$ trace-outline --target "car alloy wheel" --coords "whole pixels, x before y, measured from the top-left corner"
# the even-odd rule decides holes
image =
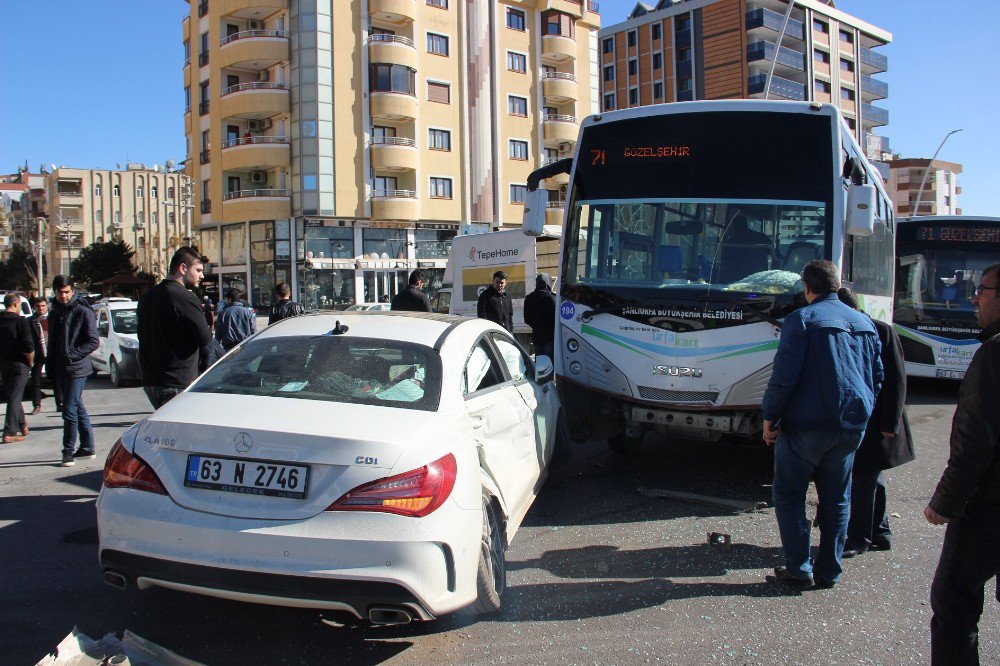
[[[501,529],[495,505],[485,494],[483,500],[483,526],[477,580],[477,589],[478,595],[474,605],[475,612],[479,614],[497,613],[502,605],[502,597],[506,589],[505,537]]]

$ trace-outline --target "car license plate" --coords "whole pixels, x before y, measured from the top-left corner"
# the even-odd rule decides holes
[[[305,499],[308,484],[309,466],[272,461],[239,459],[193,455],[188,455],[184,486],[189,487],[218,490],[235,493],[272,496],[297,499]]]
[[[965,375],[964,371],[936,369],[936,378],[963,379]]]

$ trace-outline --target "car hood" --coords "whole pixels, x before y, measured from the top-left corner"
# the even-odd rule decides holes
[[[134,442],[134,452],[152,467],[174,501],[188,508],[223,515],[262,519],[302,519],[318,514],[345,493],[359,485],[389,476],[404,450],[439,439],[442,415],[434,412],[296,399],[202,393],[181,393],[147,419],[138,430]],[[244,494],[184,486],[188,455],[228,457],[251,463],[262,461],[310,466],[306,497],[302,499]]]

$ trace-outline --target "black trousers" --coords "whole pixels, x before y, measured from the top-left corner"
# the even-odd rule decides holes
[[[892,534],[889,524],[886,506],[886,490],[883,473],[879,470],[859,470],[856,466],[852,471],[851,502],[851,511],[847,534],[846,547],[864,552],[874,544],[879,547],[891,546]]]
[[[6,401],[6,415],[3,432],[4,435],[19,435],[25,426],[25,416],[22,404],[23,393],[30,375],[30,368],[24,363],[4,363],[2,368]]]
[[[987,582],[1000,573],[1000,517],[1000,505],[974,500],[967,505],[963,513],[949,522],[946,531],[940,559],[931,588],[931,605],[933,613],[931,624],[932,665],[979,665],[978,626],[984,604],[984,589]]]

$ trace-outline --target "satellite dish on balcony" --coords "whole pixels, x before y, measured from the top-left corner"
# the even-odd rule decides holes
[[[172,170],[176,166],[176,162],[173,160],[167,160],[165,164],[166,164],[166,168]]]
[[[377,259],[379,258],[379,254],[377,252],[374,252],[370,253],[370,258],[373,259]]]
[[[55,164],[50,164],[50,171],[55,171],[57,168]]]

